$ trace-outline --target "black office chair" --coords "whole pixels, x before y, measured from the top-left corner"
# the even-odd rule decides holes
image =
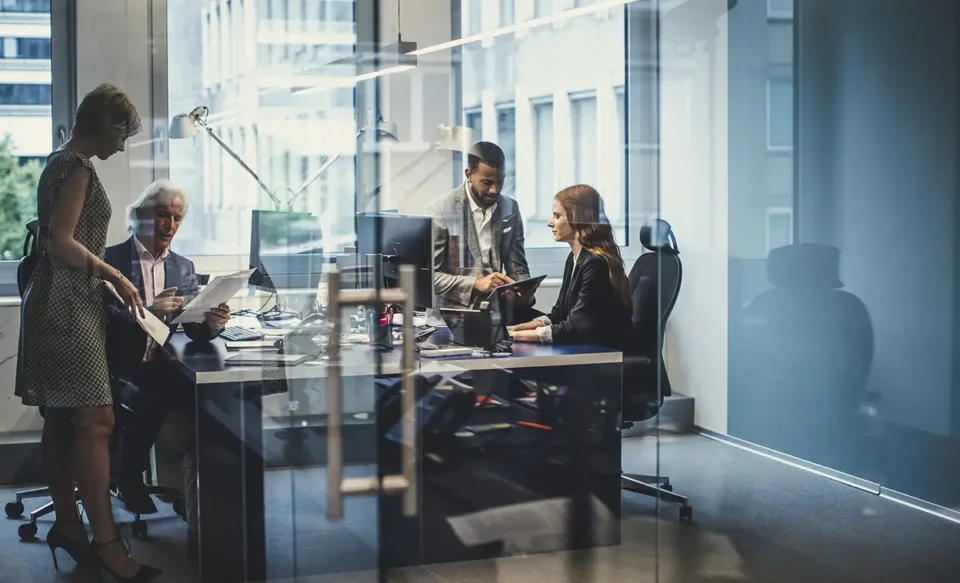
[[[622,427],[627,430],[635,423],[650,419],[658,413],[665,397],[671,395],[671,388],[662,357],[663,337],[668,319],[677,300],[682,280],[682,264],[679,257],[679,249],[671,227],[666,221],[655,219],[641,226],[640,243],[651,252],[640,256],[628,276],[633,294],[633,319],[635,338],[632,353],[624,356],[624,379]],[[621,489],[658,498],[663,501],[680,504],[680,520],[692,521],[692,507],[688,498],[675,493],[668,477],[621,473]]]
[[[18,264],[17,279],[18,290],[21,298],[40,257],[35,245],[39,234],[39,224],[36,219],[27,223],[27,233],[24,244],[23,257]],[[124,394],[132,389],[117,379],[111,379],[114,396],[115,430],[111,438],[110,447],[111,461],[115,458],[119,448],[119,433],[132,409],[124,402],[131,400]],[[5,504],[5,512],[8,517],[14,519],[22,518],[25,510],[23,500],[50,496],[49,487],[40,487],[17,492],[15,501]],[[55,511],[52,501],[30,512],[30,521],[22,524],[18,527],[18,536],[25,541],[33,540],[38,533],[37,519]],[[148,492],[162,501],[172,503],[176,513],[185,519],[185,506],[183,493],[176,489],[153,486],[148,486]],[[131,524],[133,534],[137,537],[145,537],[148,531],[146,522],[142,520],[141,515],[133,513],[135,519]],[[111,501],[113,505],[126,511],[115,484],[111,484]],[[154,481],[148,470],[147,483]],[[40,413],[42,417],[45,411],[41,408]],[[82,500],[78,497],[78,503],[82,505]]]

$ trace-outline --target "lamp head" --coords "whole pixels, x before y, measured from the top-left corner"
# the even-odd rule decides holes
[[[377,134],[380,139],[394,141],[399,141],[398,134],[398,129],[396,124],[392,122],[386,122],[381,116],[378,120],[377,125]]]
[[[172,139],[181,139],[193,137],[198,131],[195,118],[188,114],[179,114],[173,117],[170,127],[169,136]]]
[[[171,139],[181,139],[193,137],[198,131],[197,126],[205,117],[208,111],[206,107],[202,106],[198,106],[189,113],[175,115],[171,122],[169,135]]]

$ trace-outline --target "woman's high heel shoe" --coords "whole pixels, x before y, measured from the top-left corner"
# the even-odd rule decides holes
[[[79,565],[85,565],[89,564],[90,552],[92,548],[88,542],[82,546],[64,532],[62,528],[63,522],[55,522],[49,531],[46,537],[46,541],[51,551],[55,568],[59,572],[59,567],[56,554],[57,548],[62,549],[67,552],[74,561]]]
[[[147,565],[141,565],[138,571],[133,575],[129,577],[124,577],[115,572],[102,558],[95,550],[113,544],[122,544],[124,547],[128,556],[130,556],[130,552],[129,545],[120,537],[105,543],[100,543],[94,540],[91,544],[90,557],[96,567],[110,574],[118,583],[148,583],[154,580],[161,575],[163,571],[157,568]]]

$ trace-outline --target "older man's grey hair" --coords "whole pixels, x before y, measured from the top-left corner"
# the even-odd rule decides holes
[[[173,195],[181,199],[184,206],[184,210],[183,214],[186,215],[188,204],[186,191],[169,180],[163,179],[155,181],[148,185],[135,201],[127,207],[127,227],[129,232],[136,233],[139,229],[139,213],[141,209],[149,208],[157,205],[157,202],[161,194],[166,193]]]

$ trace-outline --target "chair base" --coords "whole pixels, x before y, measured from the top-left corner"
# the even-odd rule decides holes
[[[182,493],[178,489],[156,486],[146,486],[149,494],[155,496],[162,502],[171,503],[175,512],[185,521],[185,501]],[[22,523],[18,528],[18,536],[24,541],[34,540],[38,532],[38,519],[54,512],[54,505],[51,501],[30,512],[29,517],[29,522]],[[16,492],[16,502],[7,503],[5,509],[8,518],[21,518],[25,510],[22,500],[50,496],[49,488],[45,487]],[[130,512],[134,517],[134,521],[130,523],[133,535],[138,538],[144,538],[148,535],[147,523],[142,518],[140,514]],[[111,487],[110,492],[111,505],[128,513],[115,487]],[[77,496],[78,505],[82,505],[82,499]],[[124,523],[117,523],[118,529]]]
[[[146,488],[148,494],[154,496],[162,502],[172,504],[174,511],[186,522],[185,507],[185,502],[183,493],[174,488],[149,485]],[[141,514],[127,510],[123,501],[116,487],[111,485],[111,502],[114,507],[134,516],[134,520],[130,523],[133,536],[142,539],[148,537],[148,529],[147,522],[142,518]],[[127,523],[117,523],[118,529]]]
[[[688,497],[674,493],[669,477],[621,473],[621,489],[648,496],[657,498],[662,501],[679,504],[680,518],[681,522],[692,522],[693,509]]]

